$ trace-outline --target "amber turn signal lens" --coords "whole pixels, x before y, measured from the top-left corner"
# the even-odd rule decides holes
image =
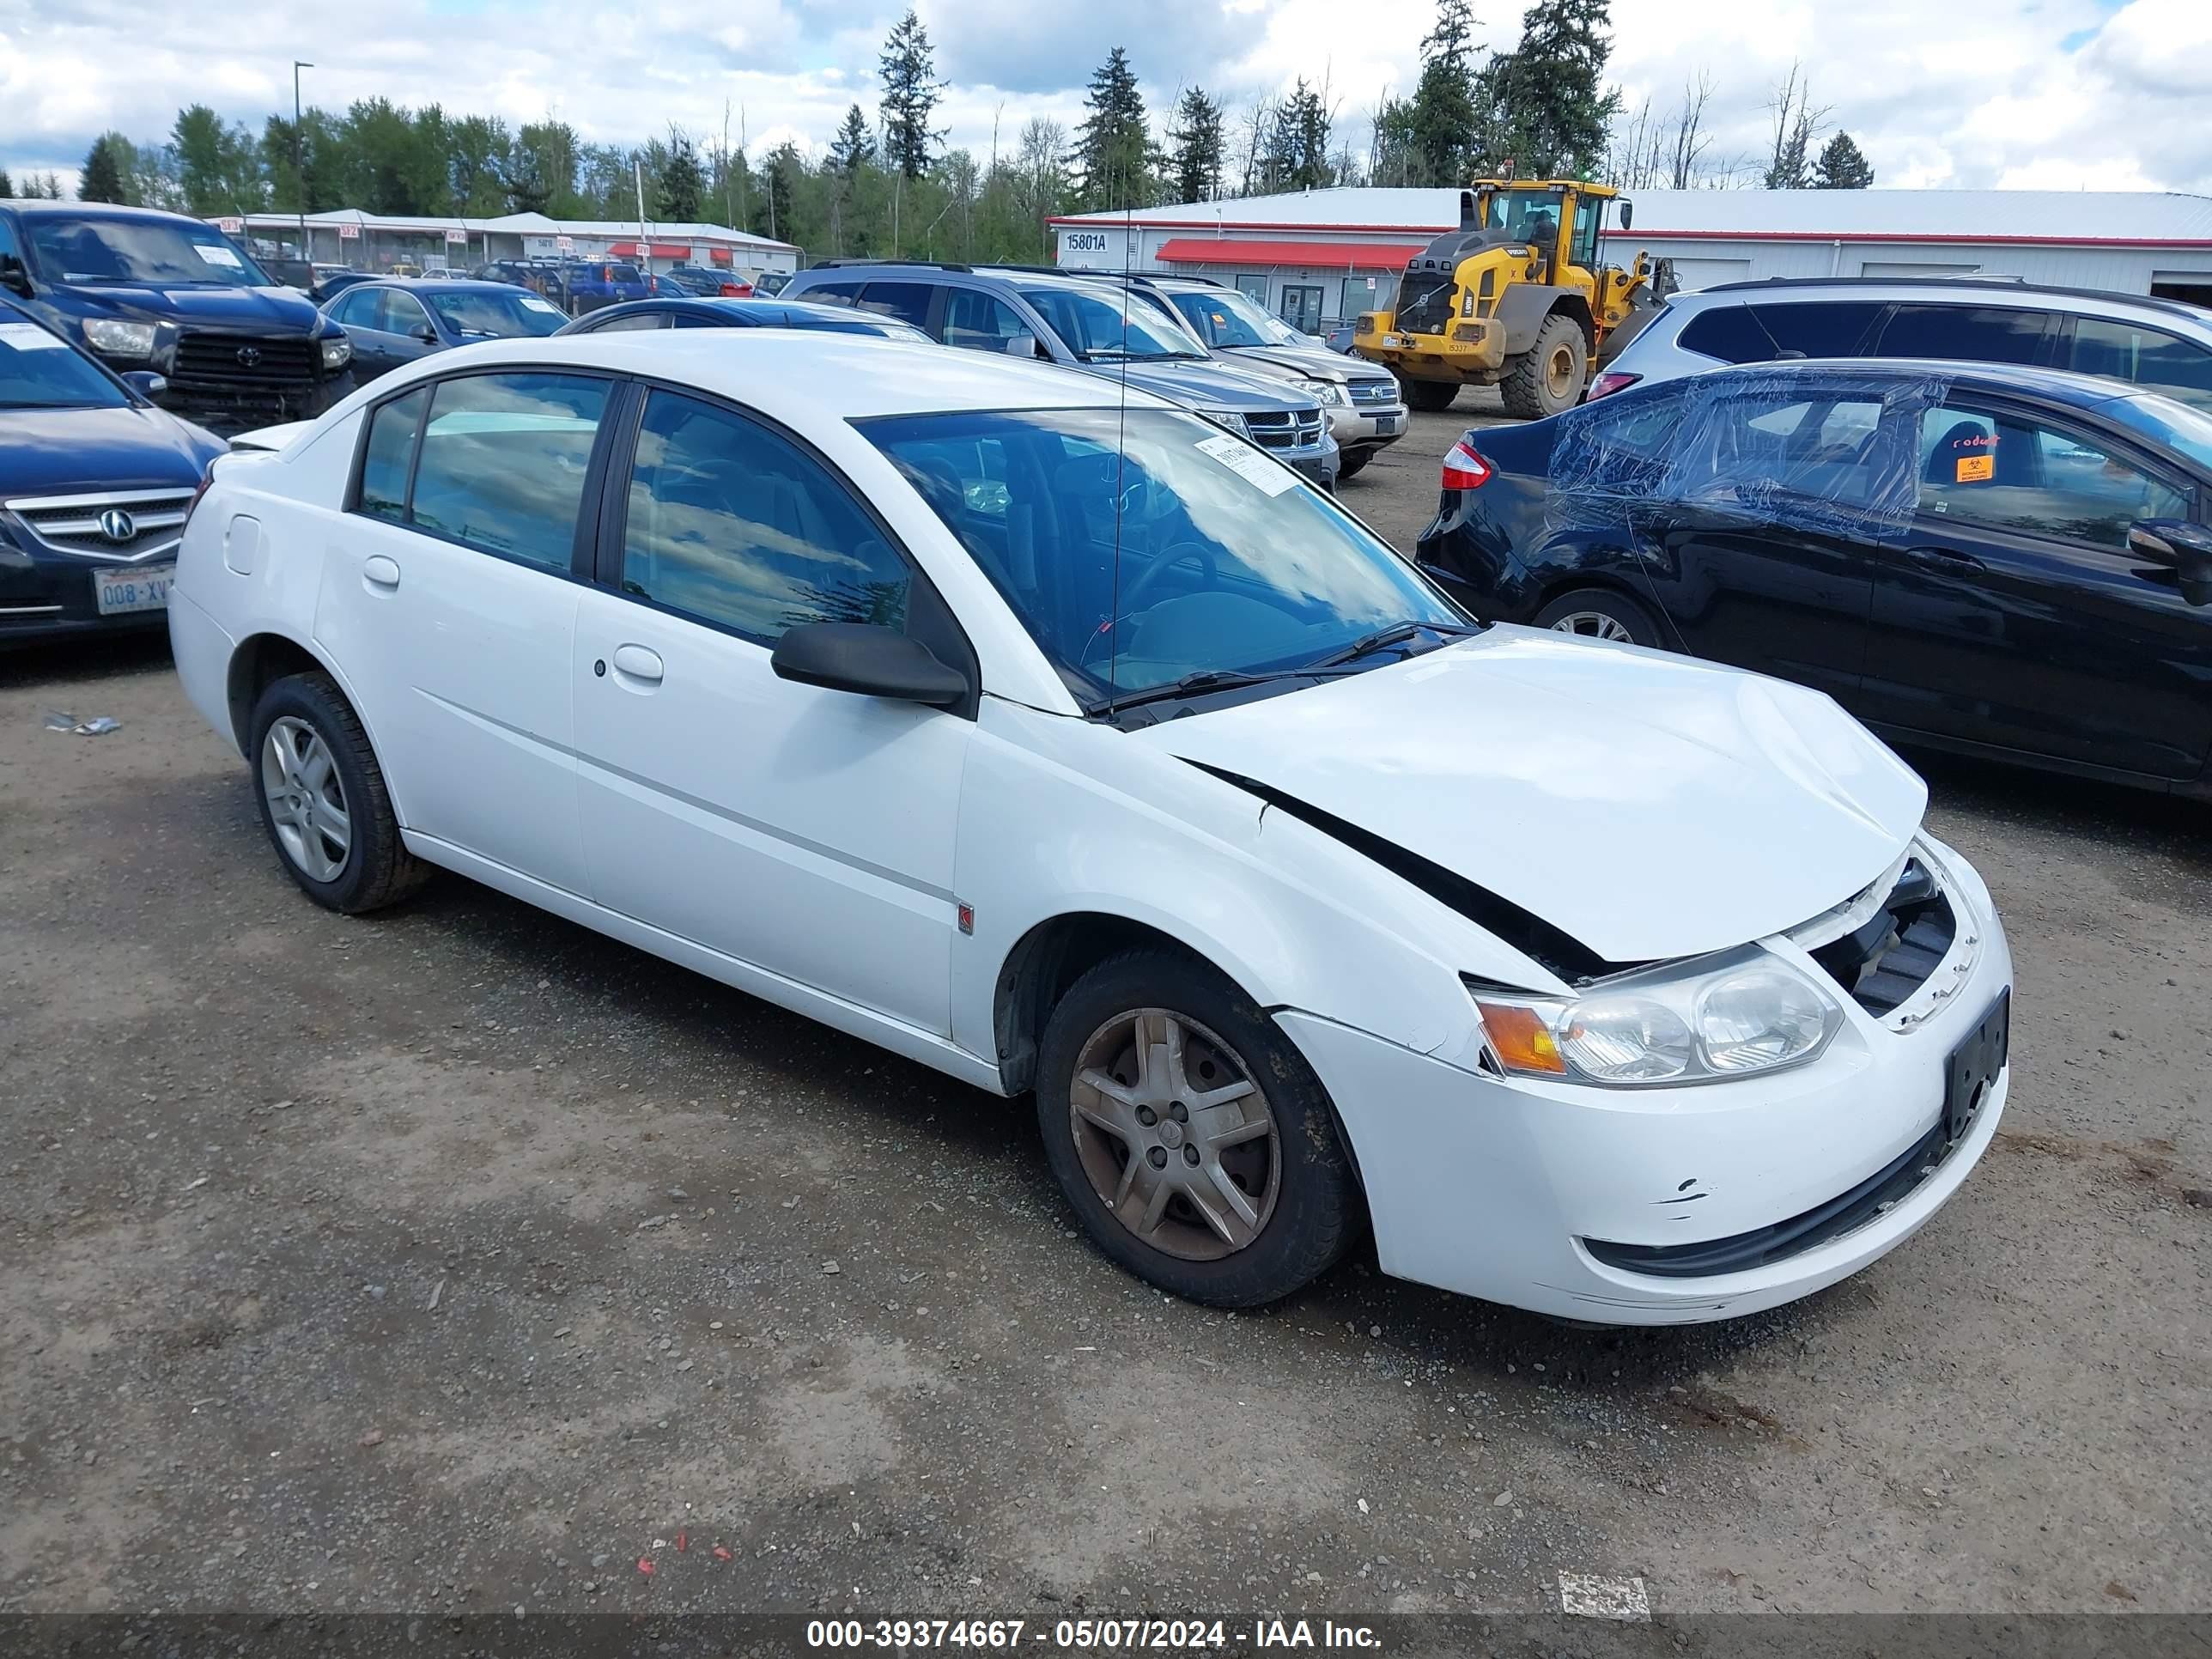
[[[1521,1006],[1477,1001],[1491,1044],[1503,1065],[1513,1071],[1563,1073],[1567,1070],[1549,1030],[1535,1011]]]

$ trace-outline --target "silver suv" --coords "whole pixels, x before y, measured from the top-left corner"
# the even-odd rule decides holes
[[[2181,301],[2110,292],[2036,286],[2017,280],[1990,277],[1904,280],[1863,278],[1776,279],[1729,283],[1676,295],[1612,336],[1589,395],[1594,398],[1638,383],[1668,380],[1725,364],[1801,358],[1929,358],[2049,367],[2097,374],[2148,388],[2202,407],[2212,407],[2212,313]]]
[[[1131,278],[1134,291],[1171,310],[1217,356],[1291,381],[1318,398],[1328,412],[1331,429],[1342,453],[1340,477],[1352,477],[1375,456],[1402,437],[1407,429],[1408,410],[1396,376],[1375,364],[1329,350],[1319,338],[1298,332],[1242,291],[1204,277],[1153,276]]]
[[[1152,303],[1134,304],[1117,280],[1042,270],[906,261],[830,261],[796,274],[780,298],[844,304],[908,321],[947,345],[1042,360],[1119,380],[1182,405],[1253,441],[1327,489],[1334,489],[1340,454],[1322,405],[1312,394],[1285,386],[1281,379],[1213,359],[1180,320],[1160,315]]]

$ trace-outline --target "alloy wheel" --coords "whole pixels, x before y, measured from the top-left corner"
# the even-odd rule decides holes
[[[1583,637],[1623,643],[1635,644],[1634,636],[1627,627],[1616,617],[1600,611],[1578,611],[1560,616],[1550,624],[1552,630]]]
[[[1117,1015],[1096,1029],[1080,1049],[1071,1092],[1072,1128],[1083,1171],[1108,1212],[1137,1239],[1168,1255],[1191,1261],[1219,1260],[1250,1245],[1267,1225],[1279,1193],[1280,1140],[1267,1098],[1233,1048],[1202,1024],[1164,1008],[1144,1008]]]
[[[313,726],[296,716],[284,715],[272,722],[265,737],[260,763],[261,783],[276,838],[288,858],[310,878],[320,882],[336,881],[344,866],[351,845],[352,824],[331,751]]]

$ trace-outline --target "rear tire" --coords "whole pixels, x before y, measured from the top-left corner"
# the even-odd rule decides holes
[[[251,715],[249,754],[262,822],[288,873],[316,902],[344,914],[361,914],[396,902],[420,888],[431,869],[405,849],[381,771],[358,718],[330,675],[318,671],[278,678],[262,692]]]
[[[1400,381],[1406,400],[1412,408],[1425,412],[1440,412],[1451,408],[1460,389],[1459,383],[1407,380]]]
[[[1499,383],[1503,403],[1507,413],[1524,418],[1539,418],[1562,412],[1578,402],[1588,380],[1588,343],[1580,326],[1572,318],[1556,312],[1546,319],[1531,349],[1516,358],[1507,376]]]
[[[1583,637],[1664,649],[1662,630],[1650,612],[1636,602],[1611,590],[1586,588],[1563,593],[1541,608],[1534,621],[1535,626]]]
[[[1165,1291],[1211,1306],[1259,1306],[1293,1293],[1336,1262],[1353,1237],[1360,1212],[1358,1187],[1326,1091],[1292,1042],[1250,999],[1202,963],[1156,946],[1115,955],[1084,975],[1052,1010],[1040,1048],[1036,1094],[1042,1138],[1054,1176],[1091,1240],[1115,1263]]]

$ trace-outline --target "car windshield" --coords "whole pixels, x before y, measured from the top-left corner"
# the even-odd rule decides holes
[[[502,337],[550,335],[558,330],[566,319],[557,307],[535,295],[515,292],[428,292],[422,296],[448,327],[463,335],[476,337]]]
[[[1023,291],[1023,297],[1041,313],[1067,348],[1084,362],[1200,358],[1203,356],[1170,321],[1131,302],[1125,295],[1093,293],[1075,288],[1039,288]]]
[[[269,276],[214,228],[186,222],[152,219],[40,216],[28,218],[27,228],[40,273],[49,280],[69,283],[125,283],[162,286],[275,286]]]
[[[0,409],[17,410],[125,406],[130,400],[111,379],[56,335],[28,320],[0,319]]]
[[[2200,465],[2212,470],[2212,416],[2163,395],[2140,393],[2112,399],[2099,407],[2100,412],[2172,448]]]
[[[1308,344],[1311,343],[1239,291],[1224,289],[1204,294],[1178,293],[1170,296],[1173,304],[1195,332],[1211,345],[1219,348]]]
[[[1549,246],[1557,234],[1561,198],[1558,192],[1548,190],[1505,189],[1490,192],[1486,223],[1514,237],[1542,246]]]
[[[858,424],[903,473],[989,577],[1079,699],[1091,704],[1205,674],[1239,676],[1321,665],[1381,630],[1409,622],[1458,631],[1465,619],[1401,557],[1276,459],[1192,415],[1150,408],[965,412],[879,418]]]

